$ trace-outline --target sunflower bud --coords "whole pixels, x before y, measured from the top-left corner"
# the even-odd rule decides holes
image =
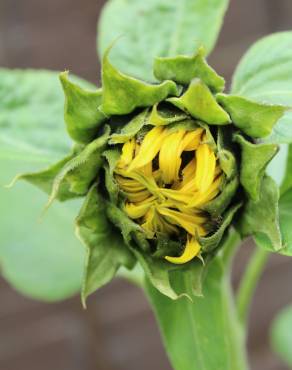
[[[103,60],[102,77],[102,89],[90,92],[69,81],[66,73],[61,74],[61,81],[66,96],[65,119],[69,135],[76,142],[72,152],[64,159],[40,173],[22,175],[21,177],[51,193],[49,202],[58,199],[62,201],[77,197],[85,197],[84,204],[77,219],[77,234],[89,249],[83,291],[84,298],[100,286],[108,282],[122,265],[131,269],[138,260],[153,285],[163,293],[172,298],[178,297],[170,278],[172,269],[182,269],[209,258],[219,251],[228,228],[235,224],[243,236],[259,233],[270,241],[276,250],[281,245],[277,209],[277,193],[273,182],[265,173],[266,166],[277,152],[277,146],[265,140],[285,111],[285,107],[263,104],[237,96],[223,94],[224,80],[205,62],[203,49],[199,49],[198,53],[191,57],[156,58],[154,65],[154,74],[161,83],[149,84],[126,75],[119,71],[110,63],[107,50]]]
[[[165,256],[165,259],[172,263],[181,264],[189,261],[200,254],[201,247],[198,241],[198,236],[205,236],[210,233],[212,221],[210,215],[203,210],[203,206],[216,197],[220,192],[220,185],[223,181],[223,177],[219,162],[214,151],[208,143],[205,130],[200,127],[195,127],[195,121],[193,130],[183,128],[155,127],[151,129],[142,137],[134,137],[123,145],[121,155],[114,171],[115,178],[125,196],[124,210],[129,217],[139,223],[150,241],[162,235],[169,238],[179,238],[185,241],[184,252],[179,256]]]

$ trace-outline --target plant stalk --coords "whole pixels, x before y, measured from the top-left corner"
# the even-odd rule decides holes
[[[270,253],[262,248],[257,248],[251,257],[247,267],[243,276],[241,280],[237,295],[237,306],[238,316],[240,321],[243,326],[247,325],[248,318],[251,302],[258,283],[260,277],[264,269]]]

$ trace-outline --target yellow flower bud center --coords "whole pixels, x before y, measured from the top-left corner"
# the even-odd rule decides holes
[[[126,198],[125,205],[125,211],[131,219],[140,224],[149,239],[154,238],[162,234],[170,236],[177,236],[184,232],[186,239],[186,243],[184,251],[181,256],[175,257],[166,256],[165,258],[170,262],[178,264],[186,263],[200,254],[201,248],[197,240],[199,236],[204,236],[208,233],[207,226],[209,219],[207,213],[203,211],[203,206],[217,196],[220,191],[220,184],[222,180],[222,173],[214,151],[208,142],[205,130],[201,128],[196,128],[191,131],[181,128],[175,130],[164,127],[154,127],[140,140],[133,138],[123,145],[121,155],[115,169],[115,178]]]

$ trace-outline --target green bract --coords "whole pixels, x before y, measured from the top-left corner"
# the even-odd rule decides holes
[[[77,234],[87,248],[87,259],[83,290],[83,300],[95,290],[110,281],[121,266],[131,269],[138,262],[142,267],[150,282],[163,294],[175,300],[183,294],[200,295],[202,273],[216,253],[220,253],[221,241],[226,238],[228,228],[234,225],[244,237],[252,234],[264,239],[271,250],[280,251],[284,248],[279,225],[278,201],[279,197],[277,186],[265,172],[267,166],[278,150],[277,145],[263,140],[272,133],[272,129],[288,108],[281,105],[264,104],[241,96],[223,94],[224,80],[209,66],[204,58],[204,51],[201,47],[195,56],[159,57],[154,62],[154,74],[161,83],[150,84],[127,75],[116,69],[109,61],[109,50],[104,54],[102,70],[102,88],[95,91],[86,90],[68,80],[68,73],[62,73],[60,78],[66,98],[65,117],[68,132],[75,144],[71,152],[62,160],[41,172],[24,174],[20,176],[50,194],[48,205],[55,199],[64,200],[80,197],[84,198],[84,203],[76,222]],[[163,258],[169,253],[180,254],[184,246],[181,239],[162,234],[150,240],[143,228],[125,213],[125,196],[114,176],[114,171],[119,160],[123,144],[134,138],[141,141],[153,127],[170,130],[174,133],[181,129],[189,131],[199,128],[205,132],[205,140],[214,152],[223,175],[219,194],[203,206],[202,210],[208,217],[208,232],[198,238],[201,248],[201,257],[205,264],[198,258],[184,265],[174,265]],[[177,291],[172,277],[180,271],[191,270],[195,273],[184,274],[189,281],[188,289]]]

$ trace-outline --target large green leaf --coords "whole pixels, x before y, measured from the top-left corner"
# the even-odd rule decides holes
[[[0,179],[0,201],[1,205],[0,214],[0,260],[2,272],[7,279],[19,290],[36,298],[48,300],[62,299],[74,293],[80,288],[84,251],[81,244],[75,237],[72,225],[74,217],[78,213],[79,202],[69,203],[65,206],[54,205],[43,221],[39,223],[40,215],[48,197],[26,183],[20,183],[10,190],[3,188],[17,173],[34,171],[47,166],[69,151],[70,144],[66,134],[63,116],[64,99],[57,72],[9,70],[1,69],[0,74]],[[79,80],[82,85],[89,85],[83,82]]]
[[[73,223],[80,206],[79,202],[69,202],[65,204],[54,204],[43,220],[39,219],[48,196],[29,184],[22,182],[17,184],[11,189],[4,188],[2,184],[7,184],[15,174],[27,168],[37,168],[38,163],[24,163],[20,161],[0,159],[1,172],[0,177],[0,261],[2,274],[16,289],[25,294],[35,298],[50,301],[63,299],[75,293],[80,289],[84,262],[84,248],[74,235]]]
[[[1,157],[25,160],[30,160],[47,163],[52,160],[61,156],[68,152],[71,144],[66,131],[63,117],[64,105],[64,99],[57,72],[26,70],[14,70],[0,69],[0,131]],[[89,86],[91,85],[82,80],[76,79],[84,86]]]
[[[152,64],[155,57],[166,57],[194,53],[198,46],[203,45],[209,53],[214,45],[221,27],[223,17],[228,4],[228,0],[182,0],[178,1],[160,0],[109,0],[105,6],[102,13],[98,29],[98,40],[99,52],[101,57],[109,45],[119,37],[123,36],[116,44],[112,53],[112,59],[115,65],[124,72],[149,81],[153,81]]]
[[[282,310],[276,317],[272,325],[271,334],[271,340],[272,346],[274,350],[283,360],[286,363],[292,368],[292,354],[291,350],[292,336],[292,305],[289,305]]]
[[[280,32],[266,37],[255,43],[245,55],[239,64],[234,74],[232,86],[232,93],[246,97],[261,102],[276,104],[280,104],[291,107],[292,105],[292,32]],[[275,126],[270,137],[271,142],[286,143],[292,142],[292,112],[290,111],[283,116]]]
[[[231,296],[231,291],[224,266],[221,261],[220,257],[216,257],[213,261],[209,263],[203,287],[203,297],[196,297],[191,301],[185,297],[174,301],[159,293],[150,283],[146,283],[146,289],[158,321],[166,349],[172,365],[175,370],[197,370],[201,369],[232,370],[242,370],[247,369],[245,357],[244,341],[235,312]],[[188,291],[189,287],[185,274],[177,273],[175,280],[175,285],[178,291]]]

